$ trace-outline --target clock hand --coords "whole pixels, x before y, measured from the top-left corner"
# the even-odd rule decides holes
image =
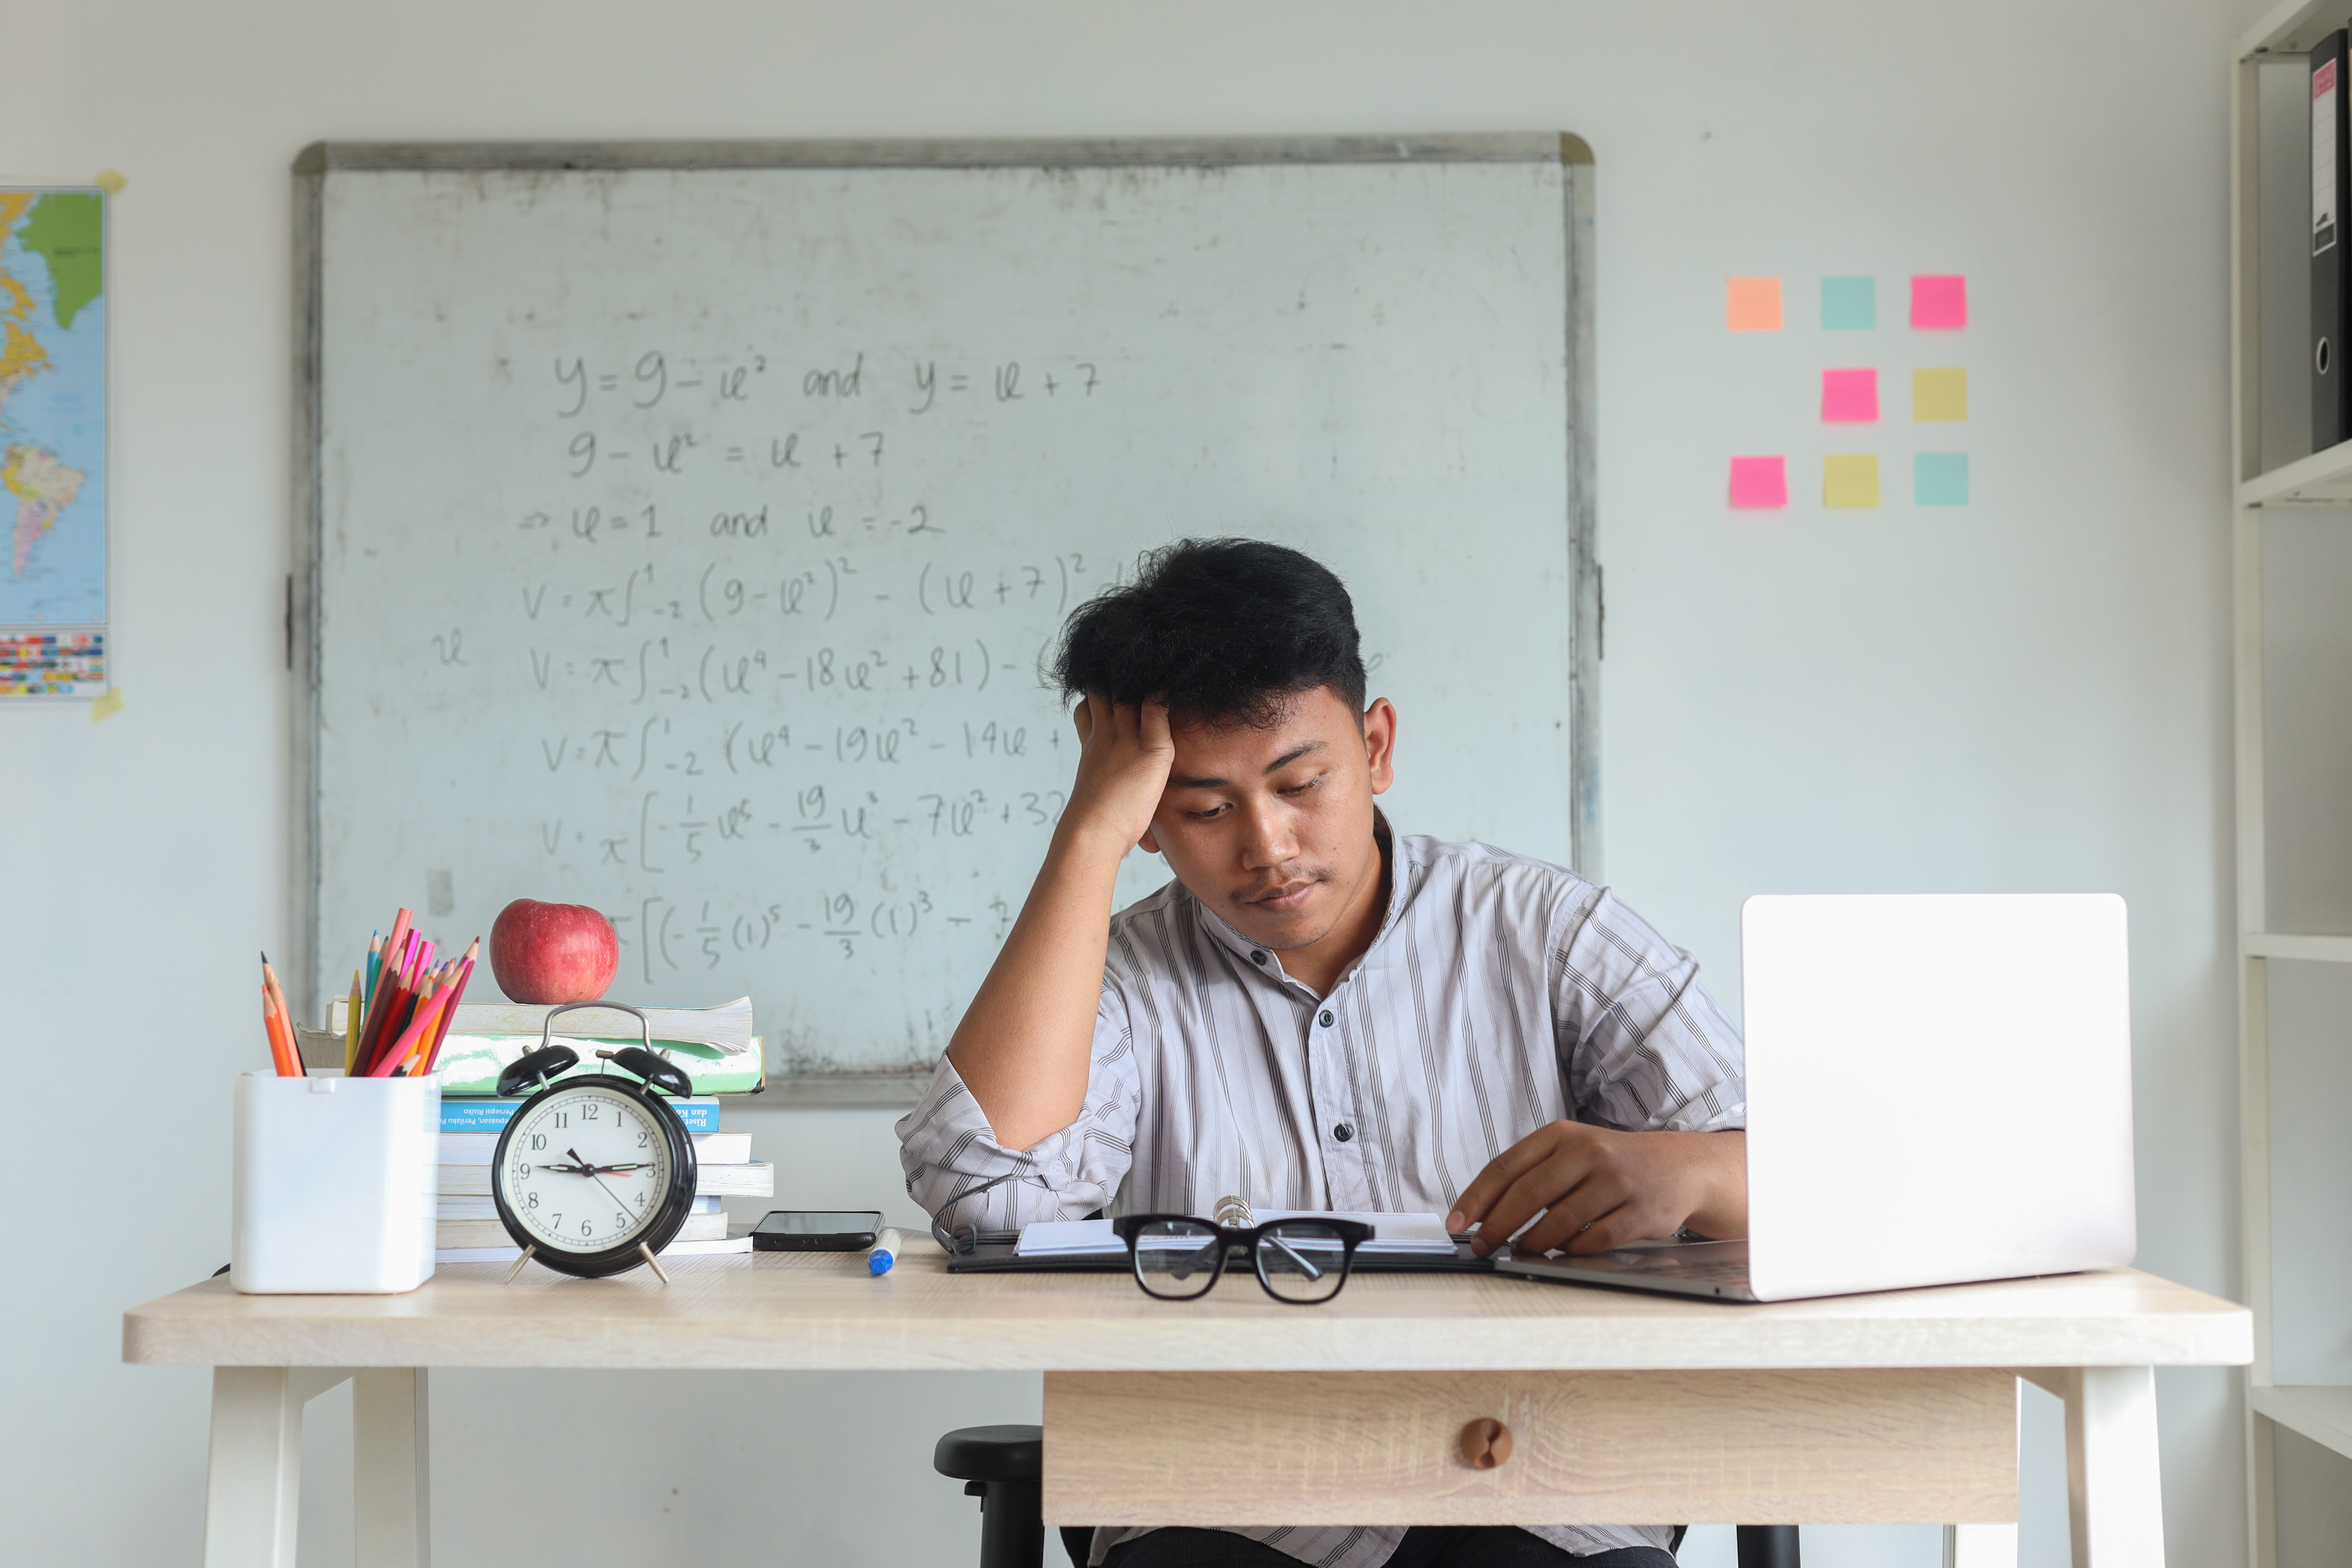
[[[652,1168],[652,1162],[600,1165],[583,1161],[577,1167],[550,1166],[546,1168],[571,1171],[593,1176],[602,1173],[614,1173]],[[574,1149],[567,1149],[567,1152],[576,1161],[582,1160]]]
[[[585,1162],[582,1162],[587,1174],[614,1199],[620,1211],[625,1214],[628,1206],[625,1201],[606,1184],[595,1166]],[[576,1161],[581,1159],[575,1150],[567,1149],[567,1152]]]

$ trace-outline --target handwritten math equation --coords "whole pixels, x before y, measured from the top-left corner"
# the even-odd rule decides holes
[[[1108,356],[1035,354],[971,359],[858,349],[803,359],[755,347],[703,354],[653,345],[621,353],[564,353],[511,387],[520,440],[498,510],[452,525],[477,591],[453,595],[412,647],[425,700],[498,713],[504,778],[529,782],[527,864],[608,909],[638,980],[652,989],[787,963],[852,967],[872,977],[934,962],[980,968],[1003,940],[1064,807],[1077,751],[1074,731],[1039,670],[1069,613],[1132,571],[1090,541],[1045,538],[1013,503],[1027,485],[1051,481],[1059,444],[1088,438],[1087,410],[1109,408],[1123,386]]]
[[[882,468],[892,441],[886,428],[848,428],[835,418],[810,426],[761,423],[761,416],[854,408],[910,419],[982,405],[999,407],[1089,399],[1104,385],[1101,367],[1094,361],[1068,358],[945,366],[937,357],[903,359],[887,368],[859,350],[845,363],[791,365],[755,350],[717,358],[678,358],[658,348],[609,363],[579,354],[554,360],[549,405],[557,420],[579,424],[562,444],[567,474],[574,479],[617,468],[674,476],[694,471],[814,471]]]

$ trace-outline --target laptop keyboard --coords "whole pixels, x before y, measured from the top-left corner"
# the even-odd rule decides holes
[[[1643,1272],[1667,1272],[1677,1278],[1712,1284],[1725,1284],[1745,1287],[1748,1280],[1748,1268],[1744,1260],[1729,1258],[1690,1259],[1670,1258],[1661,1262],[1654,1256],[1641,1266]]]

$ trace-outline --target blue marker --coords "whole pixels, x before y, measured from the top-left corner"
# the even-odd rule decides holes
[[[898,1229],[886,1226],[877,1231],[875,1244],[866,1256],[871,1276],[880,1276],[890,1270],[902,1246],[902,1239]]]

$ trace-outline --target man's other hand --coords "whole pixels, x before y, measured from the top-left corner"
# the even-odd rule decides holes
[[[1530,1255],[1557,1250],[1587,1254],[1673,1234],[1686,1226],[1718,1240],[1742,1237],[1747,1229],[1745,1132],[1626,1132],[1561,1120],[1538,1130],[1493,1160],[1463,1193],[1444,1223],[1452,1234],[1479,1225],[1473,1250],[1486,1256],[1538,1215],[1542,1216],[1514,1243],[1515,1251]]]
[[[1089,693],[1072,712],[1081,748],[1076,773],[1064,822],[1078,832],[1101,834],[1114,842],[1119,856],[1145,837],[1165,790],[1174,754],[1167,709],[1156,703],[1117,704],[1099,693]]]

